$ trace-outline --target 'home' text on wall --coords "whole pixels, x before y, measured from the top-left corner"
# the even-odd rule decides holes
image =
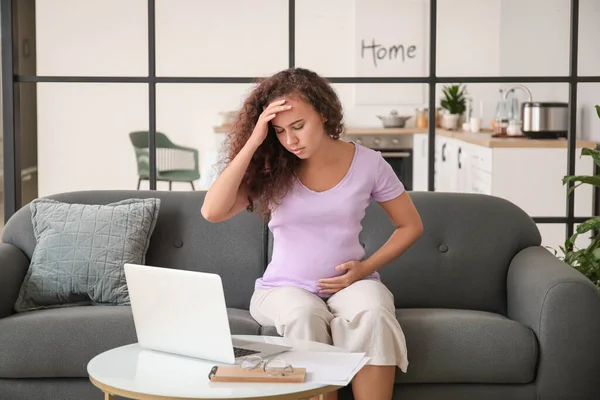
[[[415,59],[417,47],[413,45],[406,46],[402,44],[396,45],[395,44],[387,47],[382,44],[378,44],[373,38],[370,44],[366,44],[364,39],[361,40],[361,58],[365,60],[365,57],[372,58],[373,64],[376,68],[378,65],[378,61],[388,60],[392,61],[399,60],[406,63],[407,59]]]

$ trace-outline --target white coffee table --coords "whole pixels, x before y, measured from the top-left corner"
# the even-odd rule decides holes
[[[127,398],[143,400],[238,399],[302,399],[320,395],[339,389],[341,387],[311,383],[239,383],[209,382],[208,375],[215,363],[197,359],[142,349],[138,344],[131,344],[107,351],[96,356],[87,364],[89,378],[93,384],[105,393],[105,400],[113,400],[115,395]],[[267,336],[235,335],[236,338],[254,341],[262,341],[290,346],[297,350],[317,351],[343,351],[336,347],[315,342]]]

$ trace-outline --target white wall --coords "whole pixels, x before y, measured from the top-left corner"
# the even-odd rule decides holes
[[[62,191],[84,189],[134,188],[137,182],[133,152],[127,136],[130,131],[147,129],[147,92],[134,84],[39,84],[38,95],[40,196]],[[190,0],[157,0],[157,74],[171,76],[265,76],[288,66],[288,29],[287,0],[263,0],[259,8],[252,2],[229,0],[219,2]],[[551,7],[540,7],[542,0],[438,0],[437,75],[481,76],[566,73],[568,41],[568,0],[552,0]],[[147,2],[143,0],[120,1],[116,0],[56,0],[37,2],[38,73],[42,75],[84,75],[143,76],[147,74]],[[157,88],[157,127],[179,144],[199,148],[204,165],[211,165],[218,142],[212,128],[220,123],[219,112],[237,109],[252,84],[159,84]],[[354,76],[354,0],[301,0],[296,3],[296,65],[313,69],[324,76]],[[422,104],[387,104],[363,106],[354,104],[354,84],[334,84],[345,109],[347,126],[381,126],[376,114],[388,113],[393,108],[410,115]],[[582,36],[580,41],[587,54],[580,54],[580,70],[599,75],[598,48],[598,1],[582,0]],[[484,102],[484,126],[490,125],[497,97],[498,84],[469,84],[468,89],[477,109],[480,100]],[[530,85],[536,100],[568,100],[566,84]],[[580,88],[580,105],[592,103],[596,87]],[[552,46],[560,49],[551,54],[566,56],[565,60],[544,58]],[[203,171],[204,177],[197,185],[205,188],[208,171]],[[187,185],[182,185],[173,189],[189,190]],[[592,126],[596,121],[590,120],[582,126]],[[398,84],[398,90],[404,90],[409,86]],[[429,26],[416,26],[426,32]],[[436,89],[439,100],[440,84]]]
[[[580,0],[580,24],[578,68],[580,75],[600,75],[600,1],[596,0]],[[600,143],[600,119],[596,113],[593,105],[600,105],[600,83],[583,83],[578,85],[578,107],[581,111],[581,123],[578,129],[582,138],[588,139]]]

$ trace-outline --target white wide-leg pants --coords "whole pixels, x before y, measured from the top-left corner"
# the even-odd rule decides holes
[[[271,289],[256,289],[251,300],[250,311],[253,318],[262,326],[274,326],[280,336],[314,341],[331,344],[351,352],[365,352],[370,359],[369,365],[391,366],[396,365],[405,373],[408,366],[407,351],[405,337],[395,314],[394,298],[392,294],[382,282],[372,279],[365,279],[354,283],[325,300],[306,290],[294,287],[283,287]]]

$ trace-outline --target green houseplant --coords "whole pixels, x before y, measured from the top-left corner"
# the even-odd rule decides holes
[[[565,241],[564,246],[560,246],[563,256],[560,258],[569,265],[575,268],[582,273],[596,285],[600,290],[600,216],[596,216],[587,220],[579,225],[573,235]],[[579,175],[573,176],[566,176],[562,179],[563,185],[572,181],[573,185],[568,191],[568,196],[579,186],[583,184],[589,184],[595,186],[600,187],[600,175],[585,176]],[[596,165],[600,166],[600,151],[593,149],[583,148],[581,155],[592,157]],[[590,244],[584,248],[577,248],[575,241],[577,237],[584,234],[591,234],[591,239]],[[600,117],[600,105],[595,106],[599,119]]]
[[[441,101],[441,105],[447,112],[444,116],[444,126],[448,129],[456,129],[460,118],[465,111],[466,107],[466,96],[467,94],[466,87],[461,84],[455,84],[451,85],[445,85],[443,88],[444,97]]]

